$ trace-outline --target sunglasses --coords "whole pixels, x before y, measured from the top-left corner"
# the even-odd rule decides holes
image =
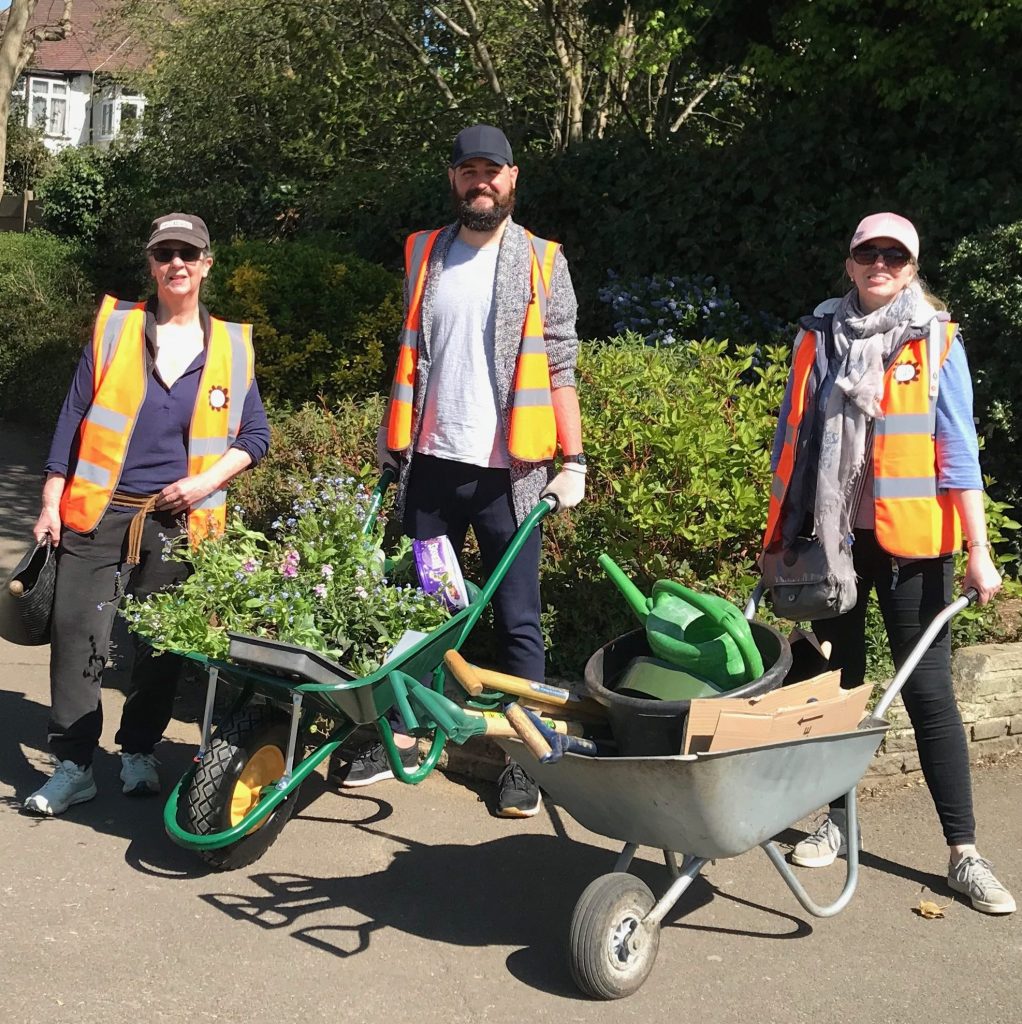
[[[196,263],[202,258],[203,250],[195,246],[189,245],[180,247],[158,246],[149,250],[155,261],[162,264],[171,262],[178,255],[184,263]]]
[[[885,266],[892,270],[898,270],[905,266],[911,259],[910,255],[904,250],[896,247],[888,248],[879,248],[875,246],[864,245],[858,247],[852,251],[851,256],[855,263],[861,266],[870,266],[876,262],[878,258],[883,258]]]

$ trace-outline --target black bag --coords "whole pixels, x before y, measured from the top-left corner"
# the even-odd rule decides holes
[[[22,627],[23,637],[20,641],[32,646],[49,643],[56,574],[56,554],[48,536],[43,543],[32,547],[16,566],[7,583],[8,598],[16,608]]]
[[[761,557],[762,583],[770,594],[773,611],[779,617],[798,622],[832,618],[851,610],[857,602],[857,587],[850,543],[842,541],[829,557],[818,537],[798,537],[791,548],[765,551]]]

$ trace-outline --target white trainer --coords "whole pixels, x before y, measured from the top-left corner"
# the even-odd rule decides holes
[[[160,781],[156,768],[159,762],[153,754],[136,753],[132,754],[121,753],[122,768],[120,774],[120,778],[123,784],[123,794],[133,796],[145,796],[159,794],[161,787]]]
[[[26,812],[39,815],[54,816],[62,814],[71,806],[93,799],[97,794],[91,766],[83,767],[69,760],[58,761],[53,774],[43,786],[24,801],[23,808]]]
[[[949,864],[948,881],[950,888],[969,897],[974,909],[991,914],[1008,914],[1016,912],[1016,903],[1011,894],[993,874],[990,862],[977,855],[966,855],[955,864]]]
[[[840,808],[833,808],[815,831],[797,844],[792,851],[791,862],[799,866],[812,868],[829,866],[839,857],[847,854],[846,834],[847,830],[847,811]],[[861,832],[857,848],[862,849]]]

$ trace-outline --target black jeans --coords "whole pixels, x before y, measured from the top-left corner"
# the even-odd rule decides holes
[[[951,602],[954,576],[953,557],[915,560],[898,564],[880,547],[872,530],[855,530],[854,567],[859,579],[858,601],[854,609],[836,618],[814,622],[813,629],[819,640],[832,642],[831,664],[842,670],[842,687],[849,688],[861,684],[865,677],[866,661],[865,625],[869,592],[875,586],[895,666],[902,665],[928,624]],[[921,767],[949,846],[976,842],[967,743],[952,684],[950,634],[946,625],[920,660],[901,692],[915,735]],[[843,798],[832,805],[842,807]]]
[[[493,572],[517,528],[513,510],[509,471],[475,466],[415,453],[406,496],[403,529],[413,540],[447,535],[455,551],[460,553],[470,524],[474,532],[487,577]],[[502,649],[502,671],[536,681],[544,680],[545,652],[540,626],[539,567],[542,537],[538,528],[528,538],[497,589],[492,602],[497,637]]]
[[[64,530],[58,552],[50,663],[51,709],[48,731],[49,745],[55,757],[82,765],[90,764],[102,730],[101,684],[117,607],[114,600],[115,575],[126,557],[127,530],[135,511],[110,508],[90,535]],[[155,655],[149,644],[136,640],[131,685],[115,740],[125,753],[151,753],[170,720],[181,664],[180,658],[169,654]],[[189,566],[163,557],[164,538],[176,538],[184,532],[179,518],[164,513],[147,516],[142,539],[140,564],[131,572],[126,589],[140,599],[186,578]]]

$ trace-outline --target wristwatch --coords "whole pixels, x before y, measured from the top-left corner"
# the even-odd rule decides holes
[[[580,453],[573,455],[566,455],[562,457],[562,464],[574,463],[584,467],[587,465],[587,459],[584,453]]]

